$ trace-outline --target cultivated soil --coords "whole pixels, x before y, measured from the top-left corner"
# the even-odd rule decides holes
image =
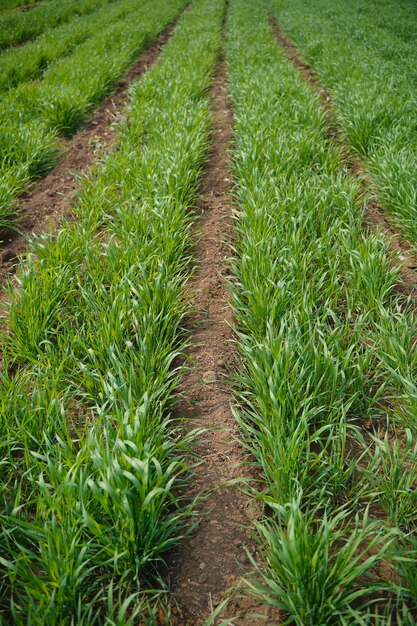
[[[231,194],[231,174],[228,154],[231,148],[233,119],[225,76],[225,62],[221,59],[211,93],[213,126],[210,153],[204,168],[198,210],[200,214],[195,252],[198,267],[188,284],[187,293],[194,312],[186,322],[192,338],[187,354],[191,367],[182,380],[180,390],[184,398],[175,411],[175,417],[186,420],[186,428],[205,428],[204,442],[197,447],[197,458],[200,464],[195,470],[194,481],[195,495],[204,491],[211,494],[196,507],[202,518],[193,537],[179,546],[171,558],[169,569],[174,594],[183,614],[181,625],[199,626],[227,596],[231,600],[221,614],[222,619],[236,617],[232,622],[238,626],[254,626],[260,622],[252,618],[239,616],[257,613],[265,617],[261,622],[267,626],[278,625],[277,617],[267,608],[251,600],[228,594],[228,590],[238,584],[243,574],[253,569],[245,549],[255,554],[256,546],[250,532],[253,518],[259,517],[259,505],[252,499],[244,495],[238,486],[220,487],[227,481],[244,477],[251,478],[247,455],[237,440],[238,431],[231,409],[233,398],[227,382],[227,376],[236,364],[231,326],[233,319],[227,284],[230,274],[228,260],[232,227],[233,205]]]
[[[228,380],[237,363],[233,342],[233,317],[227,283],[231,279],[229,262],[233,215],[232,180],[229,159],[232,142],[233,117],[225,75],[225,63],[221,58],[211,93],[213,129],[209,156],[204,168],[198,210],[200,216],[196,230],[195,256],[198,266],[187,286],[187,295],[192,307],[187,323],[191,341],[187,356],[190,367],[182,379],[180,390],[183,398],[175,410],[175,417],[184,421],[184,428],[206,428],[206,432],[196,450],[199,463],[195,470],[192,496],[204,492],[209,495],[196,506],[201,520],[193,536],[178,546],[169,557],[168,567],[173,591],[182,616],[174,618],[179,626],[201,626],[223,600],[230,599],[218,622],[231,617],[235,626],[277,626],[280,622],[279,615],[270,608],[230,591],[253,568],[247,556],[246,549],[256,556],[257,547],[251,533],[253,520],[261,515],[260,505],[241,491],[239,484],[222,487],[227,481],[244,477],[252,481],[256,476],[249,466],[250,460],[238,439],[238,430],[231,409],[233,398]],[[4,285],[15,272],[18,256],[26,252],[28,236],[56,230],[64,217],[68,219],[79,185],[76,178],[91,167],[104,151],[112,148],[114,136],[112,127],[127,102],[129,85],[140,78],[155,61],[172,33],[176,20],[132,66],[113,94],[96,109],[83,129],[70,140],[62,141],[62,156],[56,168],[34,184],[20,202],[16,230],[0,233],[0,285]],[[346,165],[361,182],[360,194],[364,201],[366,221],[370,227],[381,230],[390,242],[394,257],[402,263],[400,289],[415,295],[417,281],[417,258],[411,247],[396,231],[378,202],[362,162],[343,142],[343,134],[339,128],[329,92],[321,86],[315,71],[301,59],[295,46],[282,32],[277,21],[272,19],[275,33],[286,54],[320,98],[328,121],[329,134],[343,144]],[[262,620],[243,616],[246,614],[264,615]]]
[[[26,12],[34,8],[35,4],[26,4],[24,5],[19,6],[21,7],[17,7],[17,10],[24,12]]]
[[[92,166],[103,152],[112,148],[114,137],[112,126],[120,117],[122,111],[128,100],[128,89],[131,83],[141,78],[150,66],[156,62],[161,50],[168,41],[179,18],[177,18],[132,65],[126,75],[118,84],[114,93],[101,103],[81,130],[71,139],[61,141],[61,157],[56,167],[41,179],[35,182],[21,199],[17,209],[16,229],[0,232],[0,286],[4,286],[17,267],[19,255],[24,254],[27,249],[29,237],[44,232],[55,232],[62,220],[70,216],[71,210],[79,185],[77,178]],[[0,296],[0,301],[5,299],[4,292]]]
[[[17,7],[18,10],[24,12],[30,11],[32,9],[37,5],[35,4],[39,4],[39,2],[33,2],[35,3],[21,5],[20,7]]]

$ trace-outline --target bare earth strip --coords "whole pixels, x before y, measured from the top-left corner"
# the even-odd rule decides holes
[[[17,9],[24,12],[33,9],[36,4],[40,4],[38,3],[33,3],[31,4],[26,4],[22,5],[19,7],[17,7]]]
[[[128,89],[131,83],[140,79],[151,65],[155,63],[162,49],[168,41],[179,18],[178,16],[174,21],[134,63],[123,79],[119,82],[115,92],[101,103],[82,130],[69,140],[62,140],[62,156],[57,166],[41,179],[32,185],[28,193],[24,195],[18,208],[17,230],[0,233],[1,246],[0,259],[0,285],[4,285],[17,266],[17,257],[26,251],[28,235],[57,230],[62,218],[68,215],[78,188],[77,177],[93,165],[99,154],[111,148],[114,135],[111,127],[117,119],[128,100]],[[0,294],[0,300],[5,299]]]
[[[344,161],[352,175],[360,180],[360,197],[364,201],[365,211],[365,218],[368,226],[375,230],[379,230],[390,243],[396,266],[400,266],[401,282],[397,288],[406,295],[412,294],[413,298],[417,298],[417,254],[407,240],[403,237],[389,218],[384,208],[377,200],[373,183],[363,161],[350,149],[341,129],[336,120],[336,115],[329,91],[320,84],[320,80],[314,69],[301,58],[295,45],[283,32],[276,18],[271,17],[273,28],[278,41],[284,50],[288,58],[297,68],[303,78],[320,97],[329,130],[329,135],[336,139],[342,150]]]
[[[231,147],[233,117],[225,78],[225,63],[221,60],[211,94],[213,117],[213,128],[210,154],[203,173],[202,190],[198,207],[201,212],[199,223],[200,232],[195,252],[199,265],[188,285],[188,296],[195,313],[187,322],[192,342],[188,352],[191,365],[190,370],[183,378],[180,390],[184,398],[175,411],[175,416],[186,420],[186,427],[209,429],[197,451],[200,464],[196,471],[194,485],[196,494],[211,490],[210,496],[197,507],[202,519],[193,537],[181,545],[172,557],[169,569],[174,593],[184,614],[184,624],[200,625],[225,598],[230,587],[237,585],[243,573],[250,569],[244,546],[254,553],[255,547],[248,531],[252,520],[257,517],[256,504],[243,494],[238,486],[220,487],[228,480],[250,475],[250,471],[245,465],[249,460],[237,440],[238,431],[231,409],[232,395],[226,384],[226,374],[236,364],[233,346],[232,315],[226,283],[229,272],[227,257],[231,254],[227,240],[231,238],[232,215],[231,176],[228,153]],[[267,609],[235,595],[222,613],[222,618],[254,613],[267,616]],[[259,624],[259,620],[248,618],[233,619],[233,624],[244,626]],[[265,619],[261,622],[267,626],[278,623]]]

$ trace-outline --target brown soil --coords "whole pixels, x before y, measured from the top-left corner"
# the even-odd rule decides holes
[[[203,173],[201,197],[197,208],[201,213],[199,224],[200,232],[195,250],[199,266],[188,285],[188,298],[195,312],[188,322],[192,342],[187,355],[193,367],[183,378],[180,390],[184,397],[175,412],[176,417],[186,420],[187,428],[207,428],[203,443],[197,449],[198,460],[202,463],[195,469],[195,494],[212,490],[207,499],[197,506],[202,519],[193,537],[181,545],[172,556],[169,569],[175,596],[184,614],[182,625],[200,625],[226,596],[229,588],[236,585],[243,574],[251,568],[244,547],[255,553],[256,547],[248,531],[259,512],[257,504],[242,493],[238,486],[220,487],[228,480],[251,475],[245,464],[249,460],[237,440],[238,430],[230,407],[233,400],[231,392],[227,387],[226,373],[232,369],[236,359],[233,348],[232,314],[226,282],[230,273],[227,260],[230,250],[227,240],[231,237],[232,212],[231,179],[228,152],[231,146],[232,111],[227,93],[224,61],[220,61],[211,96],[212,102],[213,130],[210,154]],[[234,624],[244,626],[259,624],[258,620],[236,617],[247,613],[257,613],[268,617],[262,621],[266,626],[279,623],[267,611],[252,600],[238,598],[236,594],[222,614],[222,618],[235,617]]]
[[[337,122],[335,109],[329,91],[321,86],[319,77],[313,68],[301,58],[296,47],[282,31],[277,20],[271,17],[274,33],[289,59],[298,69],[303,78],[320,98],[323,109],[326,115],[326,119],[330,136],[337,140],[338,144],[342,151],[343,161],[352,175],[360,181],[359,197],[364,204],[366,224],[373,230],[381,232],[390,244],[394,266],[401,269],[400,274],[401,282],[397,285],[398,289],[406,295],[411,294],[415,300],[417,296],[417,257],[416,252],[410,244],[401,234],[382,205],[378,202],[373,182],[363,161],[351,150],[340,126]]]
[[[179,17],[173,22],[138,59],[119,83],[114,93],[101,103],[81,131],[72,138],[61,142],[62,154],[58,165],[44,177],[33,184],[28,192],[23,196],[17,209],[16,230],[4,231],[0,233],[0,285],[4,285],[15,272],[18,262],[18,256],[25,253],[29,236],[47,231],[55,231],[62,220],[70,214],[70,210],[79,186],[77,177],[93,165],[100,153],[111,148],[114,140],[112,126],[119,117],[121,111],[128,101],[128,88],[131,83],[141,78],[146,71],[157,59],[161,50],[170,37]],[[4,300],[4,294],[0,294],[0,300]]]
[[[36,3],[31,3],[33,4],[28,4],[22,5],[19,7],[18,8],[19,11],[25,12],[30,10],[33,9]]]
[[[24,4],[16,7],[15,8],[16,11],[20,11],[24,12],[29,11],[42,2],[42,0],[34,0],[33,2]],[[9,9],[10,11],[14,9]]]

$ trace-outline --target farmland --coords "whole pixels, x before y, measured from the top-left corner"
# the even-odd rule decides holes
[[[272,0],[270,9],[280,18],[281,24],[296,43],[302,53],[315,68],[334,99],[338,120],[351,146],[366,161],[379,196],[394,220],[415,245],[417,240],[416,221],[416,167],[415,162],[416,138],[413,112],[415,108],[415,59],[414,48],[416,29],[412,2],[373,2],[366,5],[355,1],[346,6],[344,2],[334,2],[330,8],[326,2],[313,2],[306,13],[301,2],[283,2]]]
[[[416,7],[411,1],[372,0],[368,3],[319,0],[154,0],[40,0],[32,5],[6,0],[0,7],[0,199],[1,267],[0,508],[0,623],[25,625],[252,626],[411,625],[417,622],[417,329],[415,284],[417,280],[415,74]]]

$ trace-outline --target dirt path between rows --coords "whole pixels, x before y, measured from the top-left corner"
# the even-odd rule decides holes
[[[18,11],[25,12],[29,11],[35,7],[40,2],[34,2],[36,3],[29,4],[25,4],[18,7],[17,8]]]
[[[380,231],[389,243],[396,267],[400,267],[400,275],[401,281],[397,286],[398,290],[407,295],[412,295],[413,299],[417,299],[417,255],[410,244],[399,231],[384,208],[377,199],[375,187],[365,164],[350,147],[341,127],[337,121],[336,111],[329,91],[320,84],[320,78],[312,67],[302,59],[295,45],[283,32],[276,18],[271,16],[271,22],[277,39],[289,59],[298,69],[302,77],[319,97],[326,117],[329,137],[333,138],[341,149],[344,163],[353,177],[360,181],[359,198],[364,203],[366,225],[375,231]]]
[[[77,177],[90,168],[98,159],[100,155],[112,148],[115,136],[111,127],[120,117],[122,111],[128,100],[128,89],[131,83],[141,78],[151,65],[156,62],[161,51],[171,36],[182,13],[171,24],[133,64],[125,76],[118,84],[115,91],[96,108],[90,118],[82,129],[70,139],[61,141],[62,151],[61,159],[55,168],[33,184],[27,193],[23,195],[17,209],[16,230],[4,231],[0,233],[0,286],[4,286],[9,278],[13,275],[18,264],[18,256],[26,252],[29,237],[33,234],[37,235],[43,232],[56,232],[63,218],[68,217],[77,192],[79,188]],[[5,297],[4,291],[0,296],[0,301],[4,301]]]
[[[250,564],[245,551],[245,545],[252,553],[257,549],[248,531],[259,511],[255,502],[243,494],[238,486],[221,487],[227,480],[250,475],[246,464],[248,459],[237,439],[238,429],[231,410],[232,392],[227,387],[226,376],[235,366],[235,357],[232,341],[234,336],[230,325],[233,320],[226,282],[230,273],[227,258],[231,252],[229,247],[232,225],[231,175],[229,161],[232,137],[232,113],[225,76],[225,63],[223,59],[219,62],[216,78],[211,93],[213,127],[210,154],[204,169],[198,211],[202,213],[199,220],[195,255],[199,265],[187,288],[188,297],[194,311],[186,323],[191,335],[191,345],[187,352],[192,367],[182,380],[180,391],[184,398],[175,411],[175,417],[186,420],[187,427],[209,429],[197,451],[201,465],[196,469],[193,486],[195,494],[214,489],[210,496],[197,507],[202,519],[193,537],[178,547],[171,560],[169,569],[174,594],[184,615],[182,624],[200,626],[226,596],[229,588],[236,585]],[[222,619],[253,613],[261,614],[268,617],[267,608],[235,595],[222,614]],[[232,623],[241,626],[255,626],[260,620],[236,617]],[[278,624],[277,620],[263,619],[260,623],[270,626]]]

